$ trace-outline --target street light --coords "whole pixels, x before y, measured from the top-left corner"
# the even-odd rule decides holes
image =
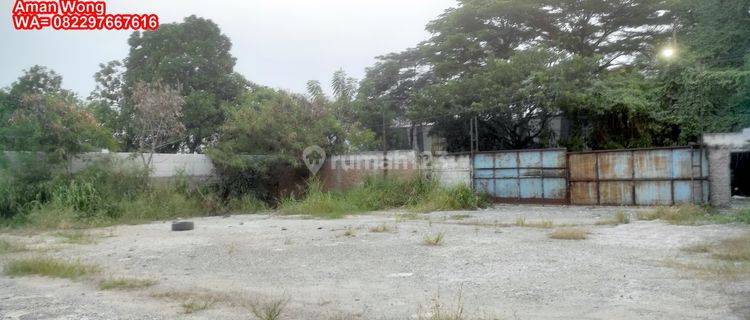
[[[666,59],[671,59],[676,55],[676,51],[674,47],[670,46],[663,48],[660,54],[661,54],[662,57]]]

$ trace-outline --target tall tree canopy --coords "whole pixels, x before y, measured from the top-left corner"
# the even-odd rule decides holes
[[[447,11],[426,27],[432,36],[412,49],[383,56],[362,81],[358,100],[362,106],[393,119],[410,120],[417,124],[434,124],[434,134],[447,139],[450,151],[466,151],[469,146],[469,119],[476,116],[479,123],[479,145],[484,150],[560,145],[574,149],[640,147],[682,144],[696,140],[705,131],[731,131],[747,124],[748,102],[747,60],[750,29],[746,28],[750,11],[749,0],[674,1],[654,0],[460,0],[457,7]],[[658,59],[658,51],[667,44],[677,42],[679,59]],[[363,123],[374,123],[374,116],[364,113]],[[557,129],[550,130],[553,120]],[[551,135],[557,130],[562,136]]]
[[[25,71],[10,87],[7,92],[0,89],[0,149],[14,151],[46,152],[50,163],[56,163],[74,156],[78,153],[94,150],[96,148],[113,148],[113,141],[110,133],[98,123],[94,116],[82,107],[80,102],[72,92],[61,87],[62,77],[53,71],[41,66],[33,66]]]
[[[177,88],[185,100],[182,122],[186,129],[186,136],[181,142],[165,147],[161,151],[185,150],[191,152],[199,152],[204,145],[214,142],[218,129],[226,118],[221,105],[232,101],[242,94],[247,85],[247,80],[233,71],[236,60],[231,54],[231,41],[213,21],[193,16],[189,16],[179,23],[163,24],[156,32],[133,32],[128,41],[130,50],[122,65],[122,71],[118,62],[103,64],[101,70],[95,77],[99,85],[92,95],[93,100],[99,102],[99,106],[116,103],[120,107],[112,107],[119,112],[116,132],[122,133],[123,143],[130,149],[134,148],[132,131],[134,130],[132,119],[134,110],[132,97],[134,85],[139,82],[154,83],[158,81]]]

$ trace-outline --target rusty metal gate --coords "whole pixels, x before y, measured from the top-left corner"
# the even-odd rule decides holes
[[[513,203],[567,203],[567,180],[566,149],[545,149],[543,150],[529,150],[486,152],[473,154],[472,163],[472,172],[474,188],[478,192],[487,193],[498,201]]]
[[[708,161],[703,149],[683,148],[666,148],[568,153],[569,175],[569,193],[570,203],[576,205],[670,205],[688,203],[708,203]]]

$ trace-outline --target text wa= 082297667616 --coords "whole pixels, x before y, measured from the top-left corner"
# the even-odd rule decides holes
[[[157,15],[151,14],[116,14],[103,16],[85,15],[56,15],[52,17],[51,24],[52,28],[58,30],[156,30],[159,26],[159,19]]]

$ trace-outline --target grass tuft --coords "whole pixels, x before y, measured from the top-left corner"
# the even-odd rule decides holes
[[[278,299],[280,300],[275,300],[263,302],[256,302],[251,304],[250,308],[252,313],[256,319],[261,320],[276,320],[280,319],[284,308],[288,302],[288,299]]]
[[[99,272],[99,268],[95,266],[85,265],[79,262],[70,262],[41,257],[16,260],[9,262],[4,269],[5,274],[12,277],[19,276],[30,276],[34,275],[55,278],[77,279],[85,276]]]
[[[680,225],[694,225],[699,224],[708,220],[708,213],[704,208],[694,205],[684,205],[676,207],[660,207],[652,211],[644,212],[640,212],[637,216],[639,220],[663,220],[671,224]]]
[[[221,301],[225,301],[229,299],[229,297],[218,294],[208,293],[200,293],[184,291],[167,291],[169,292],[164,292],[153,294],[151,296],[158,299],[166,299],[170,300],[181,301],[180,305],[184,314],[189,314],[205,310],[210,308]]]
[[[553,239],[566,240],[583,240],[587,239],[587,238],[590,233],[588,230],[580,228],[560,228],[562,229],[557,229],[550,233],[549,237]]]
[[[615,226],[624,224],[628,224],[631,222],[630,217],[628,214],[622,211],[619,211],[615,213],[615,215],[610,219],[609,219],[597,222],[596,225],[608,225]]]
[[[184,314],[190,314],[208,309],[212,307],[215,303],[214,301],[204,300],[189,300],[182,303],[181,302],[181,306]]]
[[[452,310],[447,306],[440,301],[440,297],[439,295],[433,300],[433,304],[429,307],[429,312],[425,315],[420,314],[418,317],[419,320],[463,320],[467,319],[464,313],[464,308],[463,297],[461,293],[459,293],[455,307],[456,308]]]
[[[88,244],[94,244],[96,241],[94,237],[90,234],[83,231],[77,230],[72,231],[65,231],[57,232],[52,235],[63,239],[63,243],[83,245]]]
[[[515,226],[517,227],[534,228],[549,229],[554,227],[554,222],[550,220],[534,221],[528,221],[523,217],[519,217],[516,219]]]
[[[370,228],[369,231],[373,233],[380,233],[391,232],[392,230],[392,229],[389,225],[385,224],[380,224],[382,225],[375,226]]]
[[[348,228],[344,233],[343,235],[347,237],[356,237],[356,230],[352,228]]]
[[[430,246],[440,246],[444,243],[445,233],[443,232],[439,232],[438,234],[425,236],[424,240],[423,241],[424,244]]]
[[[99,284],[99,289],[104,290],[132,290],[144,288],[152,286],[158,283],[154,280],[142,279],[134,279],[120,278],[118,279],[112,279],[102,280]]]

